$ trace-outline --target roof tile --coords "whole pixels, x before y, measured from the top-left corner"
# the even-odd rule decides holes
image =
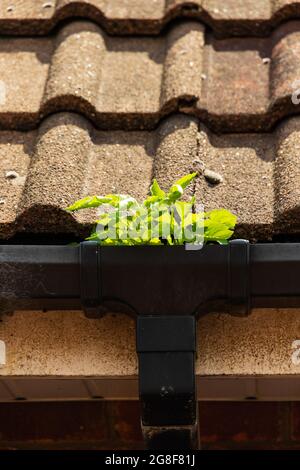
[[[206,168],[215,171],[222,176],[223,182],[219,184],[211,184],[203,178],[198,178],[196,189],[196,200],[200,203],[204,201],[206,210],[222,207],[229,209],[239,217],[239,236],[247,238],[255,239],[271,237],[276,230],[274,216],[275,198],[274,194],[276,182],[273,177],[275,154],[274,144],[277,138],[276,134],[238,134],[218,135],[208,132],[205,128],[201,128],[199,135],[200,142],[199,149],[199,157],[204,163]],[[300,198],[292,200],[299,210]]]
[[[300,119],[297,117],[284,122],[278,129],[277,133],[276,150],[276,161],[274,177],[276,185],[275,199],[276,201],[275,214],[280,223],[279,229],[283,234],[286,230],[286,228],[292,225],[299,230],[300,220],[300,167],[299,162],[300,140]]]
[[[14,145],[5,160],[0,161],[0,175],[4,178],[6,169],[18,171],[27,163],[26,173],[27,177],[23,193],[19,193],[17,200],[12,203],[8,197],[13,188],[8,185],[14,184],[10,180],[6,182],[8,189],[4,187],[5,200],[0,215],[0,238],[7,237],[16,231],[66,233],[82,233],[83,224],[90,224],[94,216],[93,212],[82,216],[79,214],[77,221],[63,210],[76,199],[92,193],[101,194],[112,192],[129,193],[139,198],[147,196],[155,164],[160,168],[172,159],[174,164],[166,170],[170,181],[174,176],[179,177],[184,169],[188,170],[189,164],[196,155],[197,147],[197,126],[195,122],[184,116],[173,117],[155,132],[125,132],[117,131],[111,132],[97,131],[83,118],[76,115],[63,113],[51,116],[41,125],[39,131],[12,134],[11,138],[20,142],[24,139],[23,165],[14,157],[15,147]],[[26,140],[34,143],[34,153],[30,156],[26,156]],[[154,162],[159,155],[159,162]],[[187,161],[184,165],[184,157]]]
[[[0,7],[0,27],[3,34],[46,34],[58,23],[67,18],[84,17],[98,23],[110,33],[127,34],[152,34],[159,33],[165,25],[175,18],[197,18],[211,27],[217,34],[230,36],[237,35],[256,35],[267,34],[282,21],[299,17],[300,13],[300,0],[233,0],[102,0],[19,0],[13,3],[9,0],[2,0]]]
[[[43,116],[56,111],[78,111],[83,113],[101,128],[121,128],[136,129],[153,127],[162,116],[177,109],[180,100],[195,100],[200,94],[203,39],[203,27],[197,23],[185,23],[180,25],[164,37],[155,39],[149,38],[110,38],[97,26],[89,22],[73,22],[61,30],[51,45],[47,39],[4,39],[0,51],[0,76],[4,72],[3,81],[7,86],[7,100],[0,107],[0,123],[2,127],[22,129],[36,126]],[[13,81],[9,81],[12,69],[16,72]],[[36,77],[37,82],[35,88],[31,85]]]
[[[268,131],[282,118],[299,112],[299,107],[292,103],[293,85],[299,75],[300,22],[290,22],[277,29],[270,38],[245,38],[217,39],[208,33],[204,42],[204,30],[201,24],[194,22],[186,22],[176,26],[163,36],[155,38],[119,38],[108,36],[96,25],[90,22],[79,21],[68,24],[53,38],[42,38],[2,39],[0,47],[0,72],[2,83],[6,84],[6,100],[0,106],[0,125],[5,129],[23,130],[36,127],[43,117],[53,112],[73,111],[82,113],[101,129],[153,129],[163,117],[177,111],[193,114],[207,124],[212,130],[220,132],[241,132]]]
[[[0,238],[5,238],[21,232],[85,234],[95,217],[94,211],[86,211],[73,217],[65,212],[64,208],[76,199],[92,194],[104,194],[108,192],[130,193],[140,199],[147,195],[152,177],[156,177],[164,189],[175,179],[192,170],[200,170],[194,189],[198,203],[202,203],[207,210],[218,207],[226,207],[238,215],[239,223],[237,234],[252,239],[267,239],[278,233],[293,233],[299,231],[300,209],[300,173],[297,153],[300,146],[300,118],[294,117],[283,123],[272,134],[233,134],[217,135],[210,132],[193,118],[178,114],[167,119],[154,131],[98,131],[84,118],[74,114],[62,113],[47,118],[38,130],[25,133],[0,132],[0,155],[6,156],[0,160],[1,192]],[[222,177],[222,183],[212,185],[203,176],[203,169],[217,171]],[[6,171],[15,171],[21,176],[20,182],[6,178]],[[11,144],[7,145],[8,138]]]
[[[0,220],[0,239],[5,234],[6,228],[14,224],[17,210],[21,201],[23,189],[29,166],[31,162],[31,158],[35,141],[35,133],[5,132],[0,132]],[[7,178],[7,172],[14,171],[19,176],[13,179]]]

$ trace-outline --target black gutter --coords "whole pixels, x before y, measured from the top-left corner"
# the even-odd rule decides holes
[[[196,337],[195,328],[195,317],[213,311],[245,316],[254,308],[300,307],[300,243],[249,244],[246,240],[234,240],[227,246],[209,245],[200,250],[190,251],[182,247],[102,247],[92,242],[85,242],[77,246],[60,246],[0,245],[0,312],[40,309],[46,310],[83,309],[89,317],[97,318],[109,311],[128,313],[137,316],[137,350],[139,358],[139,378],[143,428],[148,448],[197,448],[197,410],[194,369]]]
[[[119,312],[148,315],[166,314],[175,315],[198,315],[212,311],[226,311],[232,314],[247,314],[251,308],[266,307],[300,307],[300,243],[250,244],[245,241],[234,240],[226,246],[208,245],[201,250],[193,251],[186,250],[182,247],[145,246],[137,247],[102,247],[91,242],[83,243],[77,246],[0,245],[0,311],[26,310],[39,309],[85,309],[88,315],[97,316],[112,308]]]

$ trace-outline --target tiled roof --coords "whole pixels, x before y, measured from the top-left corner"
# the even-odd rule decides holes
[[[273,233],[290,232],[300,229],[300,170],[299,159],[300,137],[300,117],[294,117],[284,122],[272,134],[231,134],[217,135],[210,132],[195,119],[181,115],[174,115],[163,122],[156,130],[128,132],[124,131],[98,131],[84,118],[74,114],[60,113],[47,118],[36,132],[0,132],[1,177],[0,182],[0,196],[3,203],[0,215],[0,229],[2,237],[7,237],[17,231],[40,232],[83,233],[86,226],[93,218],[90,213],[81,214],[75,219],[64,212],[63,208],[78,198],[90,194],[102,194],[113,191],[129,192],[136,197],[146,197],[153,174],[165,189],[176,178],[192,170],[205,168],[221,174],[223,182],[215,186],[203,177],[198,179],[195,190],[198,201],[203,203],[207,209],[224,206],[234,211],[239,217],[239,235],[251,237],[271,237]],[[12,170],[18,174],[13,178],[5,176]]]
[[[274,235],[300,233],[300,126],[299,107],[291,101],[295,81],[300,80],[300,21],[279,22],[300,15],[300,1],[278,0],[195,0],[104,0],[12,1],[2,0],[0,7],[0,84],[5,91],[0,102],[0,239],[6,239],[18,233],[56,233],[84,235],[95,217],[92,212],[71,216],[63,210],[68,204],[85,195],[112,192],[130,193],[140,198],[146,196],[153,175],[166,188],[175,179],[192,170],[200,170],[193,190],[204,208],[225,207],[233,211],[239,218],[238,235],[252,239],[271,239]],[[174,16],[196,18],[173,21]],[[211,175],[217,172],[218,185]],[[127,35],[108,34],[116,31]],[[216,33],[226,35],[221,40]],[[252,37],[256,33],[265,37]],[[52,33],[47,33],[57,24]]]
[[[0,45],[0,66],[1,78],[7,85],[7,99],[0,107],[0,125],[5,128],[20,129],[36,128],[42,118],[53,112],[70,111],[82,113],[93,122],[95,126],[104,129],[153,129],[162,118],[177,111],[197,116],[212,129],[221,132],[267,131],[280,119],[299,111],[290,98],[294,91],[293,84],[300,76],[300,22],[290,22],[280,27],[268,38],[246,38],[218,40],[209,34],[204,39],[204,28],[199,22],[185,22],[174,27],[163,35],[155,38],[136,37],[124,38],[108,36],[92,22],[71,22],[53,37],[39,38],[3,38]],[[31,86],[34,75],[35,87]]]

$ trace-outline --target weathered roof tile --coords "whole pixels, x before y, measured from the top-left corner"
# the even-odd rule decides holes
[[[280,223],[279,229],[283,234],[286,230],[286,227],[293,226],[299,231],[300,227],[300,165],[299,161],[300,149],[300,118],[297,117],[284,122],[277,130],[276,151],[276,162],[274,176],[274,180],[276,184],[275,199],[275,214]]]
[[[270,134],[238,134],[218,135],[208,132],[206,128],[201,128],[199,135],[200,142],[199,147],[199,158],[204,162],[205,167],[216,172],[222,176],[223,183],[217,184],[211,184],[203,178],[198,179],[196,187],[196,200],[200,203],[204,201],[206,211],[218,207],[228,208],[237,215],[239,220],[239,236],[254,239],[271,237],[276,231],[274,214],[275,206],[275,193],[276,183],[273,174],[276,155],[274,147],[277,138],[276,133]],[[299,210],[300,198],[292,200]]]
[[[34,131],[30,133],[10,132],[2,132],[0,134],[0,238],[2,238],[9,227],[15,223],[15,219],[18,208],[21,202],[23,190],[32,156],[35,139]],[[6,177],[8,171],[15,171],[20,177],[12,179]]]
[[[156,177],[163,188],[167,188],[175,179],[194,169],[198,169],[200,173],[194,188],[198,203],[203,205],[206,210],[218,207],[225,207],[231,210],[238,216],[239,222],[237,234],[252,239],[267,239],[279,233],[294,233],[300,230],[300,173],[297,153],[300,146],[300,118],[295,117],[284,122],[272,134],[235,134],[217,135],[210,132],[193,118],[178,114],[166,120],[154,131],[98,131],[84,118],[74,114],[62,113],[48,117],[38,130],[25,133],[14,133],[0,132],[0,153],[6,156],[0,160],[0,173],[3,202],[0,207],[0,238],[6,238],[20,232],[85,234],[95,218],[93,211],[87,211],[74,217],[64,211],[65,207],[76,199],[93,194],[104,194],[110,192],[129,193],[141,199],[147,195],[152,177]],[[215,171],[222,176],[220,184],[212,184],[203,175],[203,169]],[[22,178],[19,183],[5,177],[8,170],[16,171]],[[9,138],[12,145],[6,145]]]
[[[267,34],[280,23],[300,16],[300,0],[236,0],[105,0],[19,0],[15,2],[8,0],[2,0],[0,6],[0,27],[3,34],[46,34],[61,21],[78,17],[84,17],[98,23],[109,33],[128,34],[158,34],[164,26],[175,18],[197,18],[211,27],[216,34],[228,36],[239,35],[258,35]]]
[[[50,44],[49,39],[3,39],[0,51],[0,75],[6,87],[6,99],[0,106],[0,125],[4,128],[26,129],[37,126],[42,117],[50,113],[61,111],[77,111],[83,113],[101,128],[127,128],[131,129],[152,128],[162,116],[177,109],[180,100],[195,100],[201,94],[201,76],[203,37],[203,27],[197,23],[186,23],[178,26],[166,36],[157,39],[147,38],[110,38],[91,22],[74,22],[63,28]],[[33,88],[33,79],[36,83]]]
[[[1,82],[6,88],[6,100],[0,102],[0,124],[3,129],[21,130],[35,128],[44,116],[61,111],[73,111],[82,113],[101,129],[153,129],[163,117],[177,111],[195,115],[216,132],[241,132],[268,131],[282,118],[299,112],[299,106],[293,103],[294,84],[299,74],[300,22],[291,22],[282,26],[269,38],[245,38],[217,39],[208,33],[204,42],[204,27],[196,22],[186,22],[175,26],[164,35],[156,38],[119,38],[107,36],[96,24],[80,21],[70,23],[52,38],[42,38],[2,39],[0,46],[0,70]]]

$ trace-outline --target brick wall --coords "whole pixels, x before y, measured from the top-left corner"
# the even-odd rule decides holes
[[[139,404],[135,402],[91,402],[21,403],[0,404],[0,448],[67,449],[143,449],[143,444],[139,422]],[[204,449],[300,449],[300,403],[226,402],[201,402],[199,408],[202,443]]]

